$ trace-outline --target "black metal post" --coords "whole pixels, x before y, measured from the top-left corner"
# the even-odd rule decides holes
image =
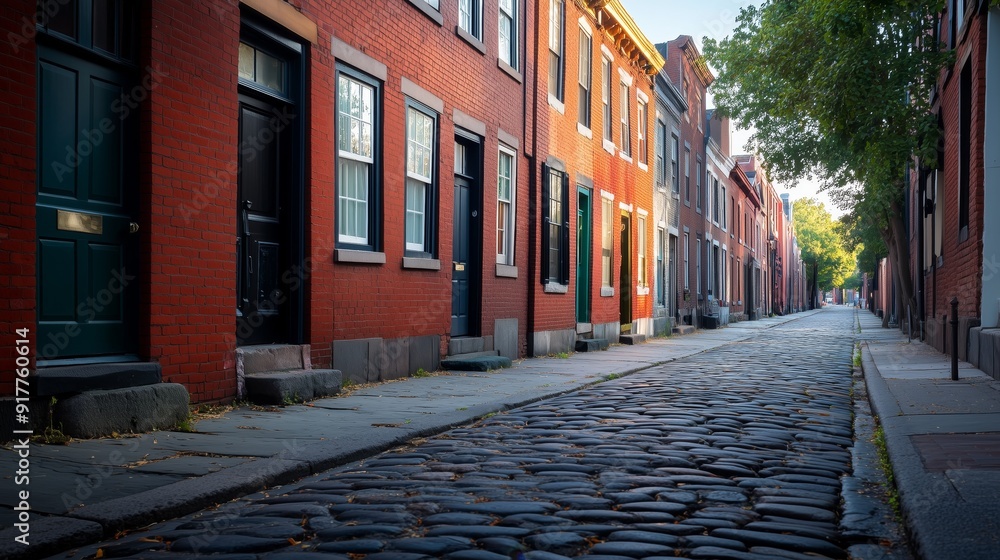
[[[958,380],[958,322],[957,311],[959,300],[954,296],[950,302],[951,306],[951,325],[952,333],[951,378],[953,380]]]

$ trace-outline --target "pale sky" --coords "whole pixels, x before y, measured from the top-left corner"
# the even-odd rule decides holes
[[[730,35],[734,27],[741,8],[756,3],[737,0],[699,0],[694,2],[687,0],[620,0],[649,40],[656,44],[672,40],[681,35],[691,35],[701,51],[704,37],[720,40]],[[778,192],[790,192],[792,199],[810,197],[819,199],[835,218],[843,214],[832,202],[827,194],[818,191],[818,185],[813,182],[802,182],[797,185],[774,184]],[[748,136],[748,131],[734,130],[732,138],[732,150],[736,153],[743,153]],[[711,94],[706,100],[711,108]]]

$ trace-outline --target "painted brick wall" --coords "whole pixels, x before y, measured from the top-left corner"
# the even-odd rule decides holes
[[[633,320],[652,317],[654,260],[653,165],[655,106],[651,79],[629,64],[606,32],[596,26],[594,19],[572,2],[565,2],[565,39],[564,108],[562,112],[549,103],[548,77],[549,63],[545,47],[538,59],[537,101],[539,149],[548,151],[538,154],[537,182],[542,185],[541,166],[547,156],[555,157],[564,163],[570,176],[570,195],[568,204],[570,237],[570,280],[566,294],[545,293],[539,273],[531,280],[534,293],[534,327],[537,332],[575,328],[576,279],[577,177],[581,175],[593,180],[594,189],[591,196],[592,216],[591,323],[619,322],[621,289],[619,272],[622,260],[620,241],[621,214],[620,203],[633,206],[631,221],[632,249],[631,287]],[[612,73],[612,97],[613,139],[616,146],[621,146],[619,69],[625,70],[633,79],[629,94],[631,161],[605,150],[603,145],[602,68],[602,44],[614,55]],[[578,87],[580,17],[585,19],[592,37],[591,70],[591,138],[578,131],[579,92]],[[615,296],[601,297],[602,190],[614,193],[613,274]],[[649,213],[645,218],[646,271],[650,294],[638,295],[637,227],[640,208]],[[639,162],[637,118],[638,110],[637,89],[647,95],[646,135],[647,169],[640,169]],[[539,2],[538,45],[548,45],[549,2]],[[535,241],[538,260],[545,259],[540,233]],[[542,190],[540,186],[534,202],[540,210]]]
[[[0,131],[0,219],[0,290],[4,295],[0,302],[0,360],[6,366],[0,369],[0,395],[13,394],[16,329],[31,328],[31,355],[35,355],[35,347],[38,343],[35,333],[36,286],[35,275],[35,213],[36,119],[34,21],[36,2],[29,0],[5,1],[0,9],[0,65],[4,70],[0,78]]]

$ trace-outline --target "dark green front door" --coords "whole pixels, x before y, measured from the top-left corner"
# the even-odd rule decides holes
[[[138,185],[136,167],[137,111],[129,106],[135,82],[130,65],[112,60],[131,56],[131,33],[121,32],[120,27],[133,21],[118,12],[78,10],[79,25],[66,28],[65,37],[40,31],[37,55],[37,128],[38,156],[36,205],[38,298],[37,304],[39,361],[73,358],[107,359],[136,352],[135,298],[140,288],[136,254],[140,225],[134,212]],[[71,1],[64,9],[77,11],[77,3]]]
[[[591,213],[590,190],[583,187],[578,187],[577,241],[576,294],[576,314],[577,322],[589,324],[591,316],[591,256],[592,252],[591,243]]]

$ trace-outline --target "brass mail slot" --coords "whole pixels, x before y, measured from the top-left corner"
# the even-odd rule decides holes
[[[454,263],[454,270],[457,271],[464,271],[465,269],[465,264],[463,263]]]
[[[103,234],[103,216],[78,212],[74,212],[58,210],[57,215],[57,229],[64,231],[71,231],[92,234]]]

